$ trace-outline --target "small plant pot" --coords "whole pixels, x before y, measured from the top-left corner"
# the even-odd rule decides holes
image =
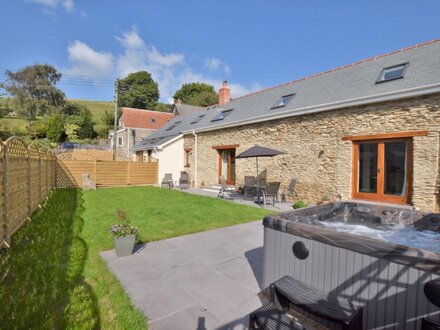
[[[122,237],[114,237],[114,243],[117,257],[129,256],[133,253],[134,245],[135,245],[136,235],[132,234],[134,235],[129,235]]]

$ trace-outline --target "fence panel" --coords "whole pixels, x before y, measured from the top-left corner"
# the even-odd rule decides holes
[[[96,161],[96,181],[97,185],[110,186],[127,185],[128,183],[127,170],[128,172],[128,162],[108,161]]]
[[[47,153],[47,149],[43,148],[40,151],[40,200],[41,204],[47,195],[48,191],[48,187],[47,172],[48,174],[47,168],[48,164]]]
[[[57,173],[56,178],[56,188],[68,188],[83,187],[83,174],[89,174],[91,179],[91,180],[95,181],[95,160],[83,160],[79,161],[73,160],[62,160],[58,159],[56,162],[56,169]]]
[[[40,195],[41,191],[40,185],[41,187],[40,178],[41,178],[40,171],[40,153],[38,148],[35,144],[31,144],[28,148],[29,152],[29,173],[30,177],[29,184],[30,189],[28,189],[30,196],[30,214],[36,210],[42,199]]]
[[[6,209],[7,231],[7,240],[17,230],[30,214],[29,213],[29,165],[28,161],[29,153],[25,143],[20,139],[16,137],[11,137],[6,142],[6,165],[5,169],[6,175],[6,202],[8,205]]]
[[[123,161],[101,161],[79,160],[65,160],[57,158],[57,169],[56,188],[75,187],[83,187],[83,175],[88,174],[91,180],[95,181],[98,186],[114,186],[158,184],[158,163],[133,162]]]
[[[5,174],[4,167],[4,159],[5,161],[4,152],[5,150],[3,142],[0,139],[0,247],[6,239],[6,228],[7,224],[6,221],[5,206],[5,201],[4,178]]]
[[[134,185],[139,184],[158,184],[158,162],[152,163],[143,163],[131,162],[129,170],[129,183]]]

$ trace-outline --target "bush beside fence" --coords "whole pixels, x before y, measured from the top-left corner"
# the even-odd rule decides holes
[[[45,199],[50,192],[55,188],[56,178],[56,158],[48,149],[39,149],[36,145],[32,144],[28,146],[20,138],[12,137],[4,142],[0,141],[0,247],[3,245],[9,246],[11,235],[20,228]]]

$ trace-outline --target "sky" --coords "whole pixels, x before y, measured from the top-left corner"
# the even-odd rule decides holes
[[[440,37],[440,1],[413,1],[399,0],[356,1],[234,0],[156,0],[0,0],[2,30],[0,52],[0,81],[5,79],[4,70],[14,71],[36,63],[53,64],[64,75],[58,86],[70,98],[110,101],[114,99],[114,80],[135,71],[148,70],[158,84],[162,102],[172,102],[174,92],[184,83],[205,82],[213,85],[217,91],[222,81],[227,79],[233,98],[242,95],[316,73]]]

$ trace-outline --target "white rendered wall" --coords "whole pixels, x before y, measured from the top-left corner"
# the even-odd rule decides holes
[[[184,143],[183,136],[175,141],[167,145],[161,150],[157,150],[153,155],[159,162],[158,178],[160,183],[164,177],[164,173],[172,173],[173,179],[174,181],[178,181],[180,177],[180,171],[184,171]]]

